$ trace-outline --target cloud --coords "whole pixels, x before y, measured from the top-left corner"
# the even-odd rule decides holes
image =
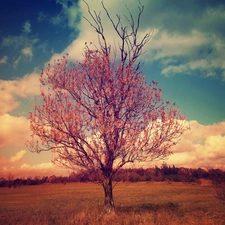
[[[40,75],[35,72],[33,72],[33,73],[25,75],[24,77],[19,79],[13,80],[0,80],[0,115],[2,115],[11,111],[18,107],[20,103],[18,102],[17,97],[28,98],[32,96],[39,95],[40,93],[40,87],[39,76]]]
[[[27,152],[26,150],[22,150],[18,152],[17,152],[15,156],[12,156],[9,160],[10,163],[14,163],[20,161]]]
[[[47,14],[46,16],[43,12],[39,12],[38,15],[37,20],[39,21],[37,22],[42,22],[46,20],[47,18]]]
[[[39,42],[39,39],[36,37],[28,37],[27,35],[21,34],[23,35],[15,36],[10,36],[3,38],[1,45],[3,47],[12,47],[12,45],[14,49],[23,48],[27,47],[28,46],[32,46]]]
[[[31,62],[33,54],[32,49],[39,41],[39,39],[35,37],[28,37],[26,34],[26,33],[19,36],[11,36],[4,38],[1,44],[2,47],[9,47],[9,48],[13,47],[14,49],[14,54],[13,58],[16,58],[16,60],[14,60],[13,67],[16,68],[18,64],[21,60],[27,60],[27,57]]]
[[[26,47],[22,49],[21,52],[21,53],[18,58],[14,61],[13,66],[15,68],[17,67],[18,63],[22,60],[26,61],[28,59],[30,61],[32,61],[33,54],[32,49],[32,47]]]
[[[25,22],[23,26],[23,32],[26,33],[30,33],[31,31],[31,25],[29,20]]]
[[[12,174],[14,178],[20,177],[18,178],[25,177],[23,178],[30,177],[40,176],[38,177],[55,175],[58,176],[68,176],[72,171],[67,169],[59,168],[50,162],[48,163],[43,163],[31,165],[27,163],[24,163],[22,164],[18,167],[16,167],[11,164],[5,165],[0,168],[1,175],[2,177],[6,177],[6,179],[9,174]]]
[[[22,51],[23,55],[28,56],[26,57],[32,58],[33,55],[32,50],[30,47],[25,47],[27,48],[23,48]]]
[[[225,42],[221,40],[218,36],[211,34],[206,35],[194,29],[190,34],[185,35],[183,34],[170,34],[169,32],[163,31],[155,30],[152,40],[148,44],[149,50],[143,59],[146,61],[158,61],[162,65],[162,69],[161,73],[166,76],[177,74],[200,74],[203,76],[207,77],[211,76],[218,77],[225,79],[224,73],[218,73],[218,70],[225,71],[225,64],[223,59],[225,56],[224,50],[225,48]]]
[[[31,31],[31,25],[29,20],[23,24],[22,31],[20,35],[13,36],[3,37],[2,41],[0,45],[1,48],[13,48],[13,51],[14,53],[12,57],[13,62],[13,66],[15,69],[21,60],[27,61],[27,58],[30,62],[32,60],[33,54],[32,50],[37,44],[40,40],[36,36],[32,35],[30,35]]]
[[[43,22],[46,21],[51,24],[55,26],[59,26],[59,27],[63,28],[67,27],[77,31],[79,20],[80,22],[80,17],[81,15],[79,5],[76,1],[58,0],[56,0],[56,3],[61,6],[61,11],[57,14],[53,16],[51,16],[40,11],[37,19],[39,22]]]
[[[19,169],[21,172],[21,174],[26,174],[29,176],[36,176],[34,175],[42,176],[46,176],[54,175],[59,176],[61,175],[65,176],[72,172],[71,170],[59,167],[50,162],[48,163],[42,163],[33,165],[27,164],[22,164]]]
[[[15,152],[17,153],[9,158],[9,159],[4,157],[0,157],[0,166],[3,167],[3,165],[6,169],[6,166],[10,166],[13,164],[11,163],[16,163],[21,161],[22,160],[24,156],[27,152],[26,150],[20,150],[22,151]]]
[[[190,34],[186,35],[182,34],[171,34],[165,31],[156,30],[155,28],[153,37],[149,44],[150,52],[149,51],[150,57],[147,59],[155,61],[154,60],[162,59],[168,57],[180,56],[183,55],[190,56],[194,54],[196,48],[203,44],[207,45],[210,43],[209,42],[205,36],[196,30],[193,30]]]
[[[5,177],[6,178],[11,174],[14,178],[21,177],[28,177],[43,176],[58,175],[58,176],[63,175],[67,175],[72,171],[58,167],[52,163],[50,162],[36,163],[34,159],[33,160],[33,165],[26,161],[29,157],[30,156],[26,153],[30,153],[26,150],[18,150],[10,157],[0,157],[0,171],[1,177]]]
[[[215,3],[210,2],[198,3],[194,1],[182,1],[181,5],[175,2],[169,4],[163,0],[155,0],[151,1],[143,0],[142,3],[145,7],[140,25],[139,36],[142,37],[148,32],[154,29],[154,33],[152,38],[149,43],[145,46],[146,53],[142,59],[146,62],[157,62],[161,67],[161,73],[166,76],[178,74],[193,74],[204,77],[210,76],[225,79],[225,64],[223,59],[225,58],[225,34],[224,29],[221,29],[225,20],[224,11],[225,7],[219,0]],[[79,28],[80,32],[78,38],[74,41],[60,53],[53,55],[50,61],[52,63],[54,59],[58,59],[69,52],[69,60],[73,61],[82,59],[82,55],[84,48],[84,42],[91,43],[98,46],[98,39],[96,31],[90,25],[86,20],[81,17]],[[60,0],[56,2],[63,7],[61,14],[67,22],[67,26],[77,28],[77,20],[81,11],[82,16],[91,20],[90,16],[87,11],[87,7],[83,0],[80,4],[80,12],[76,6],[71,4],[67,1]],[[119,0],[114,1],[103,1],[106,7],[114,20],[117,21],[116,14],[121,15],[121,20],[124,25],[128,24],[123,14],[129,15],[125,6],[126,4],[136,20],[138,9],[137,2],[133,0],[129,1],[125,0],[122,5]],[[107,42],[117,47],[118,39],[110,22],[99,1],[99,4],[93,1],[87,1],[92,11],[101,12],[101,17]]]
[[[4,64],[7,63],[8,58],[9,57],[5,56],[1,59],[0,60],[0,64]]]
[[[26,140],[30,133],[29,124],[29,120],[25,117],[19,116],[21,117],[15,117],[8,114],[3,114],[5,115],[0,116],[0,122],[1,126],[0,133],[0,147],[7,146],[24,146]]]
[[[224,148],[225,144],[225,122],[222,122],[210,125],[204,125],[200,124],[196,121],[190,121],[191,130],[184,133],[181,140],[179,144],[173,148],[174,155],[170,156],[167,162],[171,165],[173,164],[177,166],[196,167],[206,167],[210,166],[215,167],[220,167],[224,164],[225,156]]]
[[[3,38],[1,45],[3,47],[7,47],[12,46],[16,49],[22,45],[23,45],[24,41],[26,41],[24,37],[25,36],[9,36],[5,38]]]
[[[82,60],[85,46],[85,42],[89,43],[93,42],[93,47],[99,46],[99,40],[96,32],[94,28],[90,26],[90,25],[83,17],[90,19],[90,16],[87,10],[87,6],[82,0],[80,3],[80,9],[78,9],[76,5],[68,5],[68,1],[60,0],[56,2],[62,6],[62,10],[63,14],[66,19],[68,27],[79,29],[79,36],[68,46],[60,53],[54,54],[50,60],[46,64],[50,63],[52,64],[54,60],[60,59],[64,55],[68,53],[69,55],[69,60],[74,61],[78,60]],[[113,43],[117,46],[118,39],[116,33],[106,14],[103,9],[100,0],[98,5],[96,2],[88,1],[91,10],[93,11],[95,10],[98,14],[101,10],[101,19],[103,23],[105,34],[107,38],[107,43]],[[110,1],[105,1],[106,7],[110,9],[114,18],[118,11],[118,9],[122,16],[126,10],[125,3],[121,4],[118,0],[112,2]],[[137,5],[135,0],[130,1],[124,0],[129,6],[133,6],[133,8],[138,9]],[[123,17],[123,21],[126,21],[125,17]],[[79,20],[80,17],[80,22],[81,23],[77,24]],[[79,16],[82,12],[82,17]],[[118,4],[121,6],[118,8]],[[133,5],[130,3],[134,3]]]
[[[33,56],[32,48],[30,47],[26,47],[21,50],[21,54],[14,62],[13,67],[16,68],[18,64],[20,61],[20,60],[25,59],[23,60],[29,59],[27,60],[31,61]]]
[[[210,125],[204,125],[200,124],[196,121],[190,121],[191,130],[184,133],[180,142],[172,149],[173,153],[166,162],[169,165],[174,165],[178,167],[182,167],[197,168],[199,167],[204,168],[210,167],[219,168],[224,165],[225,155],[224,149],[225,143],[225,122],[222,122]],[[56,166],[49,162],[41,163],[36,163],[32,164],[29,162],[21,161],[21,160],[27,152],[25,150],[21,150],[16,153],[8,159],[4,157],[0,157],[0,164],[2,168],[1,173],[6,175],[10,173],[15,175],[16,177],[31,176],[43,176],[55,174],[56,175],[68,175],[69,170],[60,168]],[[25,125],[25,123],[19,123],[15,121],[15,118],[10,118],[9,115],[4,118],[0,119],[0,124],[4,121],[11,120],[11,125],[9,126],[14,128],[5,132],[13,136],[16,134],[21,134],[22,131],[24,134],[19,137],[18,140],[14,140],[15,144],[19,139],[23,139],[29,135],[21,130]],[[146,167],[158,165],[159,167],[162,163],[162,161],[154,161],[151,163],[147,162],[143,163],[135,163],[136,168],[141,166]],[[12,143],[6,142],[4,143],[8,145]],[[2,137],[2,133],[0,133],[0,137]],[[15,166],[16,161],[18,165]],[[43,157],[44,153],[41,153]],[[20,129],[18,130],[18,126]],[[2,143],[1,139],[0,143]]]
[[[77,23],[78,23],[80,19],[80,15],[79,6],[78,8],[77,4],[72,4],[69,8],[67,5],[64,9],[64,13],[68,16],[68,25],[70,28],[74,28],[77,27]]]
[[[225,35],[224,29],[221,29],[224,23],[225,16],[224,15],[224,10],[225,8],[223,0],[211,1],[197,2],[193,0],[184,0],[178,3],[177,1],[170,2],[163,0],[153,0],[151,1],[145,0],[141,3],[145,6],[145,11],[143,16],[142,25],[143,27],[147,27],[152,26],[155,28],[159,28],[164,31],[168,32],[172,34],[175,33],[182,34],[186,35],[192,32],[192,30],[197,30],[204,34],[211,33],[221,36]],[[131,6],[128,4],[129,8]]]
[[[20,103],[19,102],[15,100],[14,96],[10,93],[9,93],[6,91],[0,89],[0,115],[2,115],[8,112],[12,111],[18,107]],[[0,86],[2,86],[1,84],[0,82]]]
[[[152,1],[143,3],[148,14],[144,14],[142,22],[144,23],[143,27],[153,27],[155,31],[152,39],[148,45],[149,50],[147,52],[144,58],[148,61],[157,61],[162,67],[162,74],[166,76],[177,74],[193,74],[205,77],[213,76],[214,77],[225,79],[225,68],[223,59],[225,56],[225,34],[224,29],[222,29],[225,19],[224,11],[225,7],[221,0],[214,3],[209,1],[198,3],[195,1],[184,1],[180,4],[177,4],[176,1],[168,3],[162,0],[159,1]]]
[[[53,169],[54,167],[54,163],[53,165],[50,161],[49,163],[45,163],[37,164],[33,165],[27,164],[26,163],[21,165],[20,168],[26,170],[46,170]]]

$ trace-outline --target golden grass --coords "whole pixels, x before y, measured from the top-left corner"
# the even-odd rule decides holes
[[[60,184],[49,184],[37,186],[28,186],[16,189],[0,188],[0,224],[25,225],[50,225],[54,224],[59,225],[74,225],[78,224],[97,225],[112,225],[116,224],[120,225],[136,225],[140,224],[145,225],[170,225],[188,225],[192,224],[201,225],[225,225],[225,206],[219,200],[215,198],[215,192],[210,186],[206,186],[176,183],[171,184],[165,183],[156,183],[152,182],[148,183],[119,183],[115,186],[114,193],[114,198],[116,206],[116,213],[107,215],[103,214],[103,192],[102,187],[96,184],[86,183],[73,183],[64,185]]]

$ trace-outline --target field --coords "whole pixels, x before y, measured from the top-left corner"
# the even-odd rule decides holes
[[[220,202],[215,196],[215,192],[210,186],[204,185],[197,185],[178,183],[174,183],[170,184],[166,182],[162,183],[146,182],[141,183],[117,183],[114,189],[114,198],[116,206],[116,213],[107,215],[103,214],[103,192],[102,187],[96,184],[88,183],[50,184],[35,186],[27,186],[19,188],[0,188],[0,224],[23,225],[49,225],[53,224],[60,225],[84,224],[91,225],[109,225],[111,224],[136,225],[140,224],[145,225],[157,224],[158,225],[178,225],[182,224],[189,225],[193,224],[200,225],[225,225],[225,205]]]

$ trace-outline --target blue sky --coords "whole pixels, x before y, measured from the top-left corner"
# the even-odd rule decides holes
[[[146,54],[140,59],[144,63],[143,70],[147,81],[155,80],[159,82],[159,87],[163,89],[163,98],[177,103],[181,111],[187,113],[187,119],[191,125],[191,131],[184,135],[179,145],[174,148],[174,153],[168,161],[169,164],[198,167],[207,165],[220,166],[224,164],[225,158],[224,148],[225,144],[225,61],[225,3],[221,0],[185,0],[181,1],[175,0],[168,1],[164,0],[141,0],[145,8],[140,27],[140,36],[153,29],[153,37],[145,47]],[[42,0],[38,1],[22,0],[1,1],[0,16],[0,119],[1,124],[0,139],[0,173],[5,174],[9,173],[28,174],[39,174],[40,169],[47,173],[54,173],[62,171],[51,165],[51,153],[33,154],[28,152],[24,144],[25,140],[29,137],[29,122],[27,118],[28,112],[32,110],[33,99],[39,95],[39,84],[38,77],[42,69],[48,64],[68,53],[71,61],[81,60],[85,42],[92,42],[97,43],[97,35],[82,16],[88,16],[86,7],[81,1],[59,0]],[[113,1],[105,0],[105,5],[111,14],[126,14],[125,3],[135,16],[138,8],[136,0]],[[92,10],[101,11],[109,43],[115,43],[116,38],[104,14],[99,0],[89,1],[90,6]]]

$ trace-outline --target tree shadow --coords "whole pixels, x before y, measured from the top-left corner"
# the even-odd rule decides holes
[[[118,206],[116,207],[116,211],[120,212],[129,213],[133,212],[137,213],[151,211],[156,212],[163,209],[167,211],[174,211],[178,209],[179,207],[179,205],[175,203],[169,202],[162,204],[143,204],[127,206]]]

